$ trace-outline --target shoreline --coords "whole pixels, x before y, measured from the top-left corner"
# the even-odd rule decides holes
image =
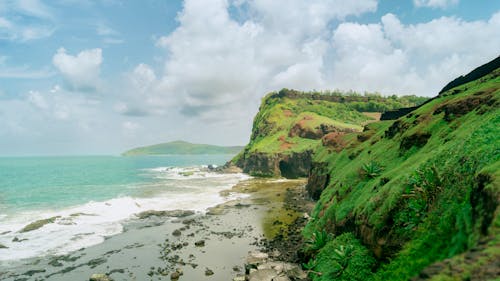
[[[124,233],[109,237],[102,243],[61,256],[53,257],[41,257],[30,260],[28,264],[7,268],[0,264],[0,280],[88,280],[93,273],[106,274],[114,280],[170,280],[176,273],[183,273],[178,280],[229,280],[245,273],[244,265],[248,252],[260,250],[265,246],[274,245],[268,241],[286,232],[287,227],[304,214],[290,207],[290,199],[304,191],[305,180],[248,179],[240,182],[232,188],[222,192],[223,196],[233,193],[249,194],[247,197],[230,201],[209,209],[206,215],[197,214],[180,218],[170,218],[153,215],[124,224]]]

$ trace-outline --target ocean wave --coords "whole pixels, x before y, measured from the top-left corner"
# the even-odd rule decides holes
[[[242,174],[226,174],[214,173],[203,167],[174,168],[162,167],[147,170],[160,180],[171,180],[168,184],[160,182],[155,185],[156,192],[150,197],[140,197],[124,196],[97,202],[92,201],[85,204],[60,210],[48,210],[27,211],[7,217],[0,218],[0,236],[0,243],[9,248],[0,249],[0,261],[11,261],[46,255],[58,255],[101,243],[107,237],[123,232],[125,222],[137,218],[133,215],[150,210],[192,210],[199,213],[204,213],[208,208],[246,195],[232,193],[222,196],[220,192],[228,189],[249,176]],[[30,231],[22,232],[23,228],[31,223],[52,218],[51,220],[40,227]],[[152,186],[145,184],[142,188],[146,190]],[[185,172],[193,173],[188,175],[178,174]]]

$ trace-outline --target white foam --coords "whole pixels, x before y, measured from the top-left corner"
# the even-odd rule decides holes
[[[146,171],[156,178],[164,180],[156,183],[142,186],[146,189],[153,189],[157,192],[151,197],[134,197],[126,196],[99,202],[89,202],[85,204],[61,210],[46,210],[34,212],[25,212],[10,218],[0,218],[0,233],[11,231],[11,232],[0,236],[0,243],[8,247],[7,249],[0,249],[0,261],[10,261],[52,254],[64,254],[81,248],[99,244],[108,236],[115,235],[123,231],[123,225],[127,220],[137,218],[133,215],[148,210],[173,210],[180,209],[204,212],[209,208],[222,203],[245,195],[232,193],[224,197],[220,196],[220,191],[229,189],[241,180],[249,178],[246,174],[226,174],[212,173],[206,170],[194,167],[186,168],[174,168],[162,167]],[[18,232],[26,225],[37,220],[50,218],[58,216],[54,223],[47,224],[39,229],[23,233]],[[20,240],[27,239],[21,242],[12,242],[15,237]],[[187,175],[178,175],[187,171]]]

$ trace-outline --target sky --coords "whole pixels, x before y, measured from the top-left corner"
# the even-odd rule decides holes
[[[132,147],[177,140],[224,145],[245,145],[249,139],[253,118],[257,112],[261,99],[266,93],[284,88],[303,90],[323,90],[332,89],[377,92],[384,94],[435,96],[447,82],[500,55],[500,0],[236,0],[0,0],[0,156],[117,154]]]

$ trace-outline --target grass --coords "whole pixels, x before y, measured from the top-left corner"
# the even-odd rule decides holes
[[[374,273],[367,273],[365,280],[408,280],[431,263],[456,256],[476,245],[486,224],[496,225],[495,229],[490,226],[490,235],[498,240],[500,221],[498,211],[489,223],[487,213],[493,214],[482,200],[486,199],[477,195],[481,187],[479,176],[490,179],[484,188],[492,198],[498,198],[500,191],[500,110],[498,104],[500,93],[498,70],[494,74],[458,87],[461,92],[450,96],[451,90],[421,107],[411,114],[400,119],[400,131],[389,137],[385,133],[395,121],[375,122],[367,125],[366,140],[346,136],[347,148],[339,152],[333,152],[319,145],[315,152],[315,162],[330,163],[329,167],[331,182],[323,192],[313,211],[313,218],[304,231],[304,235],[309,238],[318,231],[338,229],[347,222],[352,222],[350,228],[356,230],[357,235],[372,249],[379,248],[374,254],[378,258]],[[453,109],[473,98],[485,97],[489,94],[493,97],[470,110],[465,107],[462,114],[445,116],[446,112],[436,113],[438,108],[448,105]],[[315,269],[332,267],[333,249],[319,251],[325,256],[314,260]],[[424,134],[426,141],[407,145],[401,150],[401,142]],[[344,280],[338,276],[334,278],[314,277],[314,280]],[[380,248],[377,241],[385,241]],[[447,280],[444,273],[440,280]],[[343,234],[335,230],[334,235]]]

